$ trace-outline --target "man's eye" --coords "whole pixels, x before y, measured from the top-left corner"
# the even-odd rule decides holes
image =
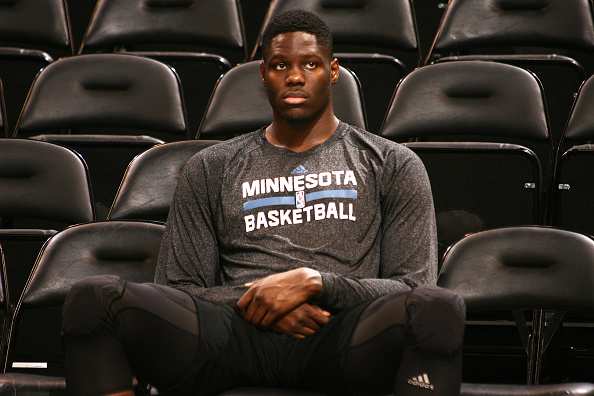
[[[278,63],[280,64],[277,64],[273,67],[277,70],[281,70],[285,68],[287,66],[283,63]]]
[[[314,68],[318,65],[314,62],[307,62],[305,66],[307,68]]]

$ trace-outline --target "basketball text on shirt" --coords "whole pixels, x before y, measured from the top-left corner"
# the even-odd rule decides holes
[[[333,218],[343,220],[355,221],[356,218],[353,213],[353,203],[330,201],[319,202],[309,205],[308,203],[323,199],[357,199],[357,189],[345,189],[345,186],[358,186],[353,170],[340,171],[300,174],[293,176],[262,179],[242,183],[242,192],[243,198],[255,197],[262,194],[268,195],[278,193],[283,196],[275,195],[249,200],[243,203],[243,211],[282,205],[294,206],[294,209],[272,209],[249,214],[244,217],[247,233],[258,229],[286,225],[290,225]],[[289,196],[285,193],[294,193]],[[303,166],[296,168],[301,170]],[[319,189],[325,187],[330,189]]]

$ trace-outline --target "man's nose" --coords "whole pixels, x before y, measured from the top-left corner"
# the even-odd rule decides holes
[[[287,76],[287,83],[290,85],[302,85],[304,82],[303,70],[301,68],[297,67],[292,67],[294,68],[289,69]]]

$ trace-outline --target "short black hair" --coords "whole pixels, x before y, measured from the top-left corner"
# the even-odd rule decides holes
[[[325,22],[318,16],[311,12],[299,9],[292,9],[281,13],[272,18],[265,29],[262,35],[262,42],[261,46],[263,55],[269,48],[274,37],[284,33],[305,32],[315,36],[318,44],[322,46],[326,46],[329,50],[329,55],[332,56],[333,52],[333,41],[331,31]]]

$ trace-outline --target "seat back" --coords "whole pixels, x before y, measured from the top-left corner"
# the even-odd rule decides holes
[[[0,138],[0,241],[3,245],[6,261],[10,294],[18,298],[32,267],[41,246],[47,238],[59,230],[73,224],[95,220],[93,200],[86,162],[75,152],[65,147],[50,143],[26,139]]]
[[[138,56],[121,54],[88,54],[59,59],[41,71],[33,83],[14,132],[15,137],[36,137],[43,140],[56,142],[73,148],[83,156],[89,166],[99,218],[105,218],[126,168],[131,159],[153,145],[167,141],[188,139],[184,103],[178,76],[170,67],[158,61]]]
[[[151,132],[154,137],[171,139],[177,137],[186,138],[185,112],[178,77],[171,68],[160,62],[136,56],[119,54],[90,54],[63,58],[42,70],[34,81],[14,132],[13,136],[28,137],[46,131],[75,131],[82,128],[110,128],[113,135],[126,135],[128,130],[145,130]]]
[[[164,227],[162,223],[150,222],[118,221],[106,221],[82,224],[65,229],[49,239],[41,251],[25,289],[17,304],[9,337],[8,353],[5,368],[9,371],[18,371],[31,372],[30,367],[40,367],[36,374],[54,374],[63,375],[63,354],[60,335],[61,327],[61,306],[70,287],[78,280],[87,276],[106,274],[113,274],[134,282],[152,282]]]
[[[547,50],[553,48],[591,51],[594,47],[594,28],[591,2],[587,0],[555,0],[539,1],[498,0],[494,2],[487,2],[480,0],[452,0],[448,4],[431,49],[427,59],[434,59],[440,54],[497,47],[540,47]]]
[[[159,0],[129,0],[125,2],[114,0],[102,0],[97,3],[78,53],[101,52],[113,52],[115,48],[121,47],[134,51],[159,48],[165,51],[191,49],[195,52],[210,52],[221,55],[235,63],[247,60],[247,48],[241,10],[238,0],[221,0],[209,2],[194,0],[163,1]]]
[[[560,145],[559,152],[561,154],[567,149],[573,146],[586,143],[594,139],[594,117],[591,110],[592,102],[594,99],[594,78],[590,77],[584,82],[576,96],[563,136],[563,140]]]
[[[272,18],[284,11],[294,9],[303,9],[314,13],[324,20],[332,32],[335,55],[341,64],[355,72],[362,84],[368,118],[368,127],[373,133],[377,133],[387,109],[387,105],[397,83],[408,72],[420,64],[421,56],[416,17],[411,0],[275,0],[271,2],[263,22],[250,59],[255,60],[261,57],[261,35]]]
[[[260,75],[260,61],[251,61],[235,67],[221,77],[214,89],[209,103],[196,137],[202,139],[216,139],[227,138],[253,131],[269,125],[272,121],[272,110],[270,106],[266,90],[262,83]],[[335,115],[343,121],[364,129],[366,128],[366,116],[360,84],[354,73],[345,68],[341,67],[339,80],[333,87],[333,102]]]
[[[551,224],[561,227],[583,232],[594,235],[594,211],[590,209],[592,193],[594,192],[594,185],[591,181],[594,176],[594,147],[591,143],[594,138],[594,117],[592,117],[592,105],[594,98],[594,78],[589,78],[580,89],[577,96],[565,130],[557,150],[557,159],[555,173],[555,180],[551,189]]]
[[[65,147],[50,143],[27,139],[17,139],[7,138],[0,141],[0,217],[4,218],[6,223],[12,223],[12,228],[31,228],[19,222],[19,218],[28,218],[61,222],[62,228],[67,225],[93,220],[93,209],[88,174],[85,162],[77,153]]]
[[[408,75],[399,83],[380,131],[380,135],[389,139],[402,142],[412,139],[434,141],[485,141],[521,144],[533,150],[541,160],[545,174],[549,174],[553,153],[553,145],[550,137],[547,111],[542,87],[536,77],[522,68],[495,62],[471,61],[459,61],[429,65],[418,69]]]
[[[532,227],[512,227],[489,230],[473,234],[463,239],[450,248],[445,257],[438,281],[439,285],[453,290],[464,298],[469,312],[505,309],[543,309],[579,311],[586,313],[594,313],[594,296],[592,292],[594,283],[594,239],[584,234],[556,228],[534,226]]]
[[[438,280],[438,285],[452,290],[459,294],[466,302],[468,317],[476,319],[478,313],[512,310],[528,358],[527,383],[538,383],[542,367],[544,353],[563,317],[564,312],[574,312],[591,317],[594,313],[594,265],[594,239],[587,235],[557,228],[532,226],[528,227],[511,227],[484,231],[470,235],[453,245],[446,253]],[[501,339],[504,330],[499,325],[499,334],[492,332],[491,339],[487,339],[483,328],[483,337],[480,341],[489,345],[496,345],[497,339]],[[572,377],[576,373],[559,372],[548,375]],[[580,340],[576,338],[570,341],[571,347],[578,348]],[[529,320],[523,319],[522,311],[529,312]],[[465,340],[473,340],[472,333],[468,333]]]
[[[17,0],[4,3],[0,15],[0,34],[2,46],[16,46],[34,49],[39,49],[49,47],[56,49],[69,48],[72,55],[72,41],[66,4],[64,0]]]
[[[73,55],[73,43],[67,7],[65,0],[15,0],[3,2],[0,11],[0,74],[4,81],[4,89],[7,101],[7,123],[12,131],[27,94],[27,90],[38,71],[59,57]]]
[[[493,61],[521,67],[536,75],[543,86],[549,118],[551,138],[555,147],[559,142],[576,95],[583,82],[587,79],[588,73],[581,64],[574,59],[565,55],[551,54],[523,54],[495,55],[468,55],[450,56],[438,59],[438,63],[445,62],[468,61],[472,60]]]
[[[542,88],[534,75],[518,67],[492,62],[468,61],[440,63],[422,67],[412,72],[402,80],[398,86],[380,132],[381,136],[398,141],[420,138],[431,140],[443,140],[449,137],[458,137],[457,141],[466,141],[484,136],[509,142],[515,139],[526,143],[535,142],[548,142],[549,138],[545,104],[543,100]]]
[[[186,141],[168,143],[156,146],[142,153],[131,162],[125,174],[108,216],[109,220],[117,220],[132,219],[166,221],[175,189],[182,170],[186,162],[199,151],[220,141],[204,140],[188,140]]]

